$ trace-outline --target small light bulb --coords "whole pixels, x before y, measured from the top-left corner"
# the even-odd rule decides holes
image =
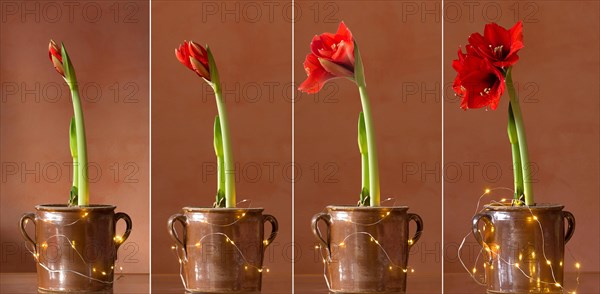
[[[489,194],[491,192],[490,189],[485,189],[485,194]]]
[[[106,272],[102,271],[102,275],[106,275]]]
[[[578,261],[575,265],[576,268],[579,269],[581,268],[579,267],[581,267],[579,262]]]
[[[408,245],[413,245],[414,241],[411,239],[408,240]]]
[[[199,242],[198,242],[194,245],[197,247],[201,247],[201,243]]]
[[[411,269],[411,273],[414,273],[416,271],[413,269]]]
[[[563,266],[563,262],[561,260],[559,263],[559,266],[563,267],[561,266]]]
[[[550,260],[546,260],[547,265],[551,265],[551,261]]]
[[[258,272],[261,273],[262,273],[263,269],[258,269]]]
[[[558,283],[555,283],[556,288],[557,287],[561,287],[561,284],[557,282]]]
[[[265,246],[269,244],[269,241],[267,240],[263,240],[263,243]],[[315,246],[315,248],[320,248],[317,246]]]
[[[345,244],[346,243],[342,242],[340,243],[339,244],[340,248],[341,247],[345,246]]]
[[[271,271],[269,270],[271,269],[267,268],[265,269],[267,273]]]
[[[390,264],[389,269],[391,272],[393,269],[393,268]]]
[[[477,271],[477,269],[475,268],[472,269],[473,274],[475,274]]]
[[[515,263],[514,266],[517,268],[519,268],[519,263]]]
[[[403,272],[406,273],[407,273],[407,269],[403,269]]]
[[[533,219],[537,221],[538,219],[538,217],[537,216],[533,216]]]
[[[94,271],[92,272],[96,272],[96,268],[91,269]]]
[[[320,246],[319,245],[315,245],[314,249],[315,248],[316,249],[320,249]],[[267,245],[267,243],[268,243],[266,239],[265,241],[264,239],[263,244]]]
[[[248,270],[248,266],[244,266],[244,269],[247,270]]]

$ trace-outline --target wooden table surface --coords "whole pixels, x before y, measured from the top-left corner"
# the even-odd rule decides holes
[[[0,278],[0,293],[5,294],[30,293],[37,293],[37,282],[35,273],[1,273]],[[485,289],[472,281],[467,274],[459,273],[445,274],[445,293],[452,294],[485,294]],[[122,294],[149,293],[149,274],[125,274],[114,283],[114,294]],[[408,293],[425,293],[430,294],[441,293],[441,275],[414,274],[408,278]],[[304,294],[318,293],[320,294],[329,293],[322,275],[296,275],[295,280],[295,293]],[[168,294],[173,293],[185,293],[178,275],[152,275],[152,293]],[[291,278],[274,275],[265,275],[263,279],[263,293],[267,294],[274,293],[291,293]],[[600,273],[582,273],[580,277],[580,284],[577,290],[577,294],[600,294]],[[567,290],[572,291],[575,286],[575,276],[567,273],[565,281]]]

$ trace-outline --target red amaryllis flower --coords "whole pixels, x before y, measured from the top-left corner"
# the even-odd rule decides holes
[[[50,40],[49,47],[49,57],[58,73],[62,75],[64,78],[65,74],[64,69],[62,61],[62,57],[61,50],[53,40]]]
[[[340,77],[354,77],[354,40],[352,34],[343,22],[341,22],[338,29],[337,33],[324,33],[314,37],[310,45],[312,54],[308,54],[304,63],[304,67],[308,77],[300,86],[299,90],[309,93],[315,93],[322,89],[323,85],[330,79]]]
[[[175,52],[177,59],[183,64],[195,72],[201,77],[209,81],[211,80],[210,75],[210,70],[208,62],[208,55],[206,49],[202,46],[192,41],[184,41]]]
[[[465,109],[474,108],[480,108],[489,106],[492,110],[496,109],[500,99],[505,89],[504,76],[489,60],[475,55],[465,54],[459,49],[458,53],[459,59],[453,61],[453,67],[458,73],[453,85],[453,89],[461,99],[461,108]]]
[[[517,52],[524,47],[522,30],[523,26],[521,20],[508,30],[494,23],[486,24],[483,37],[480,33],[475,33],[470,36],[468,41],[472,46],[473,52],[468,52],[468,54],[476,54],[491,61],[496,67],[507,67],[511,66],[517,62],[519,58]]]

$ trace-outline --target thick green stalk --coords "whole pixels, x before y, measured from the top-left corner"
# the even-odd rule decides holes
[[[532,186],[531,173],[529,169],[530,165],[525,129],[520,107],[512,79],[512,67],[509,67],[506,76],[506,85],[510,98],[512,112],[514,116],[515,126],[518,141],[519,149],[524,190],[523,192],[526,205],[530,206],[535,204]]]
[[[366,200],[369,195],[369,171],[368,148],[366,136],[366,131],[363,112],[359,113],[358,132],[358,140],[359,150],[361,154],[361,183],[360,206],[365,205]]]
[[[513,164],[514,180],[514,199],[519,201],[523,193],[523,177],[519,145],[517,133],[515,125],[514,116],[512,108],[511,103],[509,103],[508,120],[508,125],[507,130],[509,139],[511,146]]]
[[[218,171],[217,176],[217,188],[216,203],[215,207],[222,207],[225,203],[224,204],[225,192],[225,173],[224,166],[223,143],[219,117],[218,114],[215,118],[214,127],[214,144],[215,152],[217,160],[217,167]]]
[[[222,95],[220,87],[215,86],[215,93],[221,128],[223,147],[223,166],[225,181],[225,191],[226,207],[236,207],[235,175],[235,165],[232,152],[228,121],[227,110]]]
[[[359,89],[360,93],[362,106],[365,118],[365,125],[367,141],[368,153],[369,181],[369,186],[370,206],[380,206],[380,193],[379,178],[378,161],[376,144],[375,140],[374,127],[371,115],[370,105],[366,87],[366,85],[359,85]]]
[[[368,94],[364,74],[364,69],[360,52],[358,46],[355,41],[354,55],[355,57],[355,80],[358,86],[360,94],[362,107],[364,115],[368,155],[369,177],[369,187],[370,205],[374,207],[380,205],[380,192],[379,175],[377,151],[375,137],[374,127]]]
[[[73,104],[76,129],[77,139],[78,166],[78,206],[89,206],[88,176],[88,168],[87,149],[85,129],[83,113],[79,96],[78,88],[76,83],[72,84],[70,83],[69,85],[71,89]]]
[[[222,91],[218,72],[215,60],[210,49],[207,46],[207,50],[210,73],[210,82],[214,90],[219,117],[222,138],[223,152],[223,163],[225,174],[225,190],[226,208],[236,207],[235,175],[235,163],[233,158],[228,121],[228,116],[226,106],[222,95]]]
[[[70,194],[69,206],[73,206],[77,205],[78,197],[78,183],[79,179],[78,172],[78,165],[77,142],[77,137],[76,133],[75,120],[73,116],[70,125],[69,143],[73,164],[73,171],[72,178],[73,178],[71,191]]]

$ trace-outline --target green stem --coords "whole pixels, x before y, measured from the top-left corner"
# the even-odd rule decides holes
[[[221,128],[223,147],[223,166],[225,182],[225,189],[226,207],[230,208],[232,207],[236,207],[235,174],[235,165],[232,152],[229,128],[228,123],[228,116],[226,106],[223,100],[221,89],[220,85],[218,81],[213,81],[213,84],[215,92],[216,102],[219,115],[219,120]]]
[[[78,206],[89,206],[88,176],[88,166],[87,149],[84,119],[78,88],[76,83],[69,83],[70,88],[71,90],[77,137],[77,151],[79,164],[77,164],[78,174]]]
[[[372,118],[369,100],[366,87],[364,83],[358,85],[361,98],[362,109],[364,113],[366,134],[368,153],[368,164],[370,205],[374,207],[380,205],[380,197],[379,174],[377,152],[374,130],[374,126]]]
[[[365,124],[368,155],[369,177],[369,187],[370,205],[374,207],[380,205],[380,192],[379,175],[377,151],[375,139],[374,125],[373,123],[369,100],[364,73],[364,68],[360,52],[357,43],[354,41],[355,71],[355,81],[359,89]]]
[[[508,135],[511,146],[513,164],[514,180],[514,199],[519,201],[523,193],[523,183],[521,159],[520,155],[519,144],[515,123],[514,114],[512,108],[511,103],[509,103],[509,108],[508,115],[509,113],[508,124]]]
[[[514,117],[515,125],[518,141],[519,149],[524,190],[523,192],[526,205],[530,206],[535,204],[532,186],[531,173],[529,169],[530,163],[528,153],[528,149],[524,124],[520,107],[512,79],[512,67],[509,67],[506,76],[506,85],[510,98],[511,106]]]

